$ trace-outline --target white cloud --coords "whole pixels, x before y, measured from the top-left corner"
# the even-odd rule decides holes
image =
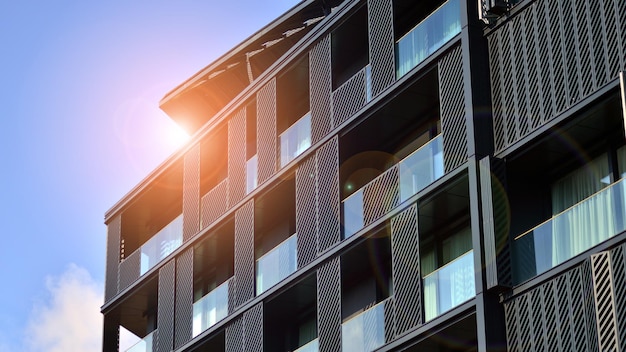
[[[29,319],[25,334],[26,338],[25,344],[28,351],[63,352],[82,351],[80,352],[101,351],[102,345],[102,316],[99,309],[103,302],[102,284],[96,283],[87,271],[74,264],[70,264],[64,273],[58,277],[47,277],[46,284],[49,295],[45,300],[35,303]]]

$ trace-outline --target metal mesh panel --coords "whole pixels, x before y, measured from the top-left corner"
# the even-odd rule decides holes
[[[606,59],[607,70],[606,75],[603,80],[606,81],[618,75],[621,66],[620,61],[621,54],[623,50],[623,43],[621,43],[619,35],[620,22],[620,18],[615,18],[618,14],[614,1],[603,1],[603,12],[600,17],[602,21],[602,29],[604,33],[604,49],[607,56]],[[621,50],[610,50],[615,45]]]
[[[561,350],[559,334],[560,330],[556,314],[557,314],[556,305],[560,302],[556,301],[555,288],[556,284],[554,280],[548,282],[542,287],[541,308],[540,307],[543,317],[542,323],[543,339],[545,348],[549,351],[554,351]]]
[[[399,174],[398,167],[394,166],[383,173],[366,185],[363,190],[364,224],[366,226],[370,224],[390,211],[399,204]]]
[[[320,140],[332,130],[334,126],[331,111],[331,95],[332,91],[331,70],[331,55],[330,36],[327,35],[316,45],[312,49],[309,54],[309,65],[310,73],[309,77],[311,114],[311,133],[312,145]]]
[[[231,324],[226,327],[225,340],[225,352],[240,352],[244,351],[244,343],[243,316],[233,320]]]
[[[258,183],[260,184],[267,180],[276,172],[277,162],[277,138],[276,115],[276,80],[275,78],[257,92],[257,143],[258,177]]]
[[[336,243],[340,241],[340,201],[339,178],[339,160],[338,137],[335,137],[319,148],[316,153],[318,182],[317,186],[318,198],[319,248],[320,253],[325,251]]]
[[[441,59],[438,64],[439,70],[439,91],[441,107],[441,121],[443,137],[444,165],[447,172],[463,164],[467,159],[467,128],[465,118],[465,106],[463,80],[461,78],[463,75],[461,48],[457,47]]]
[[[228,121],[228,175],[229,207],[237,203],[245,197],[246,193],[246,110],[244,107],[234,116]]]
[[[615,310],[619,340],[619,345],[621,350],[626,350],[626,273],[624,253],[624,245],[620,246],[611,251],[611,257],[613,273],[613,285],[615,301]]]
[[[518,345],[517,322],[516,306],[516,301],[505,302],[504,305],[505,322],[506,334],[507,346],[509,351],[516,351],[520,350]]]
[[[394,48],[395,44],[393,28],[393,5],[391,0],[368,0],[369,41],[370,43],[369,53],[371,65],[372,83],[372,95],[376,96],[395,81],[395,63]]]
[[[316,167],[316,160],[313,156],[300,164],[296,172],[296,220],[297,242],[297,251],[298,269],[311,262],[316,256],[318,252],[318,236],[317,231],[318,227],[317,220],[317,210]]]
[[[188,151],[184,158],[183,203],[183,241],[186,241],[199,232],[200,216],[200,157],[200,146],[198,144]]]
[[[107,226],[107,245],[105,293],[105,302],[107,302],[118,293],[118,278],[120,262],[120,250],[121,228],[121,215],[116,215]]]
[[[229,180],[225,179],[217,185],[203,196],[201,201],[202,209],[202,228],[205,228],[212,223],[227,211],[228,207],[228,198]]]
[[[317,314],[318,330],[319,352],[339,352],[341,349],[341,291],[340,268],[340,261],[339,256],[335,258],[319,267],[317,274],[317,290],[318,294],[317,299],[317,304],[318,310]]]
[[[396,335],[395,316],[395,301],[392,299],[387,299],[384,303],[384,325],[385,343],[392,341]]]
[[[235,215],[235,242],[234,265],[234,274],[236,282],[236,291],[235,308],[246,302],[254,297],[255,276],[254,239],[254,206],[252,200],[240,208]]]
[[[159,269],[158,290],[157,327],[158,331],[156,352],[166,352],[171,351],[173,347],[174,331],[174,313],[175,309],[174,305],[175,287],[175,265],[174,260],[170,260],[169,262]]]
[[[615,350],[618,345],[617,325],[615,313],[613,285],[612,278],[612,270],[609,252],[602,252],[591,256],[591,261],[595,307],[595,314],[597,323],[599,347],[601,351]]]
[[[504,98],[503,94],[499,94],[507,83],[502,81],[505,79],[504,64],[502,61],[501,35],[502,31],[499,31],[489,37],[488,43],[489,47],[489,60],[491,64],[491,67],[498,67],[502,69],[491,69],[491,82],[494,132],[494,140],[496,150],[502,150],[507,143],[506,124],[506,119],[503,115],[505,110]]]
[[[336,126],[340,125],[348,119],[362,107],[366,104],[367,99],[366,94],[365,69],[362,69],[333,92],[331,96],[333,118]]]
[[[617,33],[621,33],[619,44],[620,56],[621,70],[626,70],[626,2],[619,0],[614,0],[615,5],[617,9],[615,19],[615,23],[618,24],[618,28]],[[612,50],[615,50],[614,46]]]
[[[263,352],[263,306],[261,302],[244,313],[244,351],[249,352]]]
[[[595,311],[594,291],[591,266],[590,260],[586,260],[580,267],[580,281],[582,285],[582,291],[581,289],[582,298],[581,302],[583,307],[585,320],[585,328],[583,329],[586,334],[587,351],[599,351],[597,325]]]
[[[176,315],[175,338],[175,347],[177,348],[192,339],[193,300],[193,258],[194,254],[193,247],[192,247],[176,258]]]
[[[526,91],[527,99],[527,104],[528,118],[531,130],[536,129],[541,123],[541,117],[544,116],[543,109],[544,104],[543,100],[544,92],[543,94],[544,79],[541,62],[545,65],[545,61],[541,60],[538,53],[540,47],[531,44],[536,40],[533,35],[538,35],[544,27],[537,24],[537,14],[540,10],[537,6],[533,6],[530,10],[526,12],[526,21],[522,22],[524,26],[524,34],[523,38],[524,46],[524,61],[525,85],[530,88]],[[536,82],[533,84],[529,83]]]
[[[140,263],[141,253],[140,249],[138,249],[124,259],[119,265],[118,288],[119,286],[119,293],[128,287],[140,277]]]
[[[396,311],[395,316],[395,322],[398,334],[401,334],[416,326],[422,324],[421,281],[421,277],[419,251],[419,241],[417,229],[417,210],[415,204],[391,220],[392,277]]]
[[[518,126],[519,133],[523,135],[527,134],[530,130],[530,125],[527,114],[528,110],[526,95],[527,91],[520,88],[526,87],[524,80],[524,76],[527,70],[519,63],[523,63],[526,56],[523,54],[519,61],[512,65],[512,79],[510,83],[513,87],[513,95],[517,102],[517,109],[515,119]],[[524,42],[525,40],[523,30],[526,23],[526,11],[520,14],[520,20],[512,22],[513,32],[512,41],[512,49],[516,52],[522,52],[524,49]]]

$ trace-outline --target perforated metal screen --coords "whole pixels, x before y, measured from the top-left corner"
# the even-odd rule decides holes
[[[202,228],[205,228],[216,220],[228,210],[228,201],[229,179],[225,179],[217,185],[203,196],[201,201],[202,209]]]
[[[119,292],[123,291],[139,278],[140,274],[140,262],[141,256],[140,249],[138,249],[125,258],[119,265],[119,272],[118,281]]]
[[[317,255],[318,249],[317,194],[316,158],[312,157],[299,164],[296,173],[296,220],[297,242],[297,251],[298,269],[311,262]]]
[[[332,107],[333,119],[337,127],[344,122],[365,105],[367,100],[365,69],[363,69],[358,72],[334,91],[331,96],[332,98]]]
[[[229,182],[228,191],[228,205],[231,206],[243,199],[246,194],[246,108],[244,107],[231,118],[228,123],[228,178]]]
[[[372,95],[376,96],[395,81],[395,55],[394,57],[395,44],[393,28],[393,7],[392,0],[368,0],[368,18],[369,40],[370,46],[369,50],[372,78]]]
[[[174,319],[175,305],[174,301],[175,297],[175,263],[173,259],[168,262],[159,269],[158,290],[157,323],[157,335],[156,352],[167,352],[172,351],[174,339]]]
[[[176,302],[175,347],[177,348],[189,341],[192,337],[193,301],[193,261],[194,249],[191,247],[176,258]]]
[[[317,278],[317,289],[318,295],[317,300],[318,314],[317,318],[318,322],[318,330],[319,352],[339,352],[341,348],[341,291],[340,268],[340,259],[337,257],[318,267]]]
[[[274,78],[265,86],[260,89],[257,94],[257,147],[258,169],[258,182],[260,184],[267,180],[276,172],[277,164],[277,138],[276,115],[276,79]]]
[[[105,302],[107,302],[115,296],[118,292],[118,280],[120,257],[121,222],[121,215],[116,215],[107,226],[107,245],[105,293]]]
[[[463,71],[461,47],[458,46],[451,51],[443,56],[438,63],[439,81],[439,95],[441,107],[441,125],[443,137],[444,165],[446,173],[461,165],[467,160],[467,127],[465,119],[465,102],[463,82]]]
[[[254,297],[255,279],[254,237],[254,205],[252,200],[241,207],[235,214],[235,242],[234,265],[234,272],[236,288],[236,308]]]
[[[330,36],[327,35],[309,51],[309,64],[310,76],[309,80],[310,90],[311,120],[311,136],[313,145],[320,140],[330,132],[334,126],[331,110],[331,94],[332,90],[331,71],[331,55]]]
[[[340,223],[340,200],[339,177],[339,160],[338,137],[336,136],[317,150],[316,155],[316,159],[318,201],[319,245],[319,252],[323,252],[340,241],[341,232]]]
[[[200,147],[199,143],[186,153],[184,159],[183,194],[183,241],[186,241],[199,232],[200,220]]]

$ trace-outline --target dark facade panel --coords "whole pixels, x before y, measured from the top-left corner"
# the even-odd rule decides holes
[[[317,150],[316,155],[318,206],[319,238],[319,253],[323,252],[341,240],[340,215],[340,201],[339,176],[339,160],[338,137],[335,136]]]
[[[243,329],[244,325],[244,320],[243,316],[235,319],[226,327],[225,338],[225,352],[240,352],[244,351],[244,333]]]
[[[189,341],[192,337],[193,303],[193,256],[194,249],[191,247],[176,258],[176,313],[175,336],[175,347],[177,348]]]
[[[186,153],[184,159],[183,194],[183,241],[186,241],[199,232],[200,220],[200,147],[199,144]]]
[[[255,287],[255,268],[254,245],[254,205],[252,200],[241,207],[235,214],[235,236],[234,271],[236,290],[236,308],[254,297]]]
[[[140,265],[141,253],[140,248],[131,254],[122,261],[119,265],[119,274],[118,280],[119,293],[127,288],[140,277]]]
[[[623,14],[624,1],[604,0],[591,2],[580,0],[566,2],[544,0],[533,2],[488,37],[489,42],[496,151],[503,150],[595,91],[617,77],[619,71],[625,69],[623,29],[625,20]]]
[[[244,351],[255,352],[263,352],[263,304],[259,303],[244,313],[243,317],[244,319]]]
[[[119,215],[114,218],[111,221],[107,226],[107,240],[105,288],[105,302],[107,302],[115,296],[118,292],[118,280],[120,257],[121,224],[121,216]]]
[[[258,182],[260,184],[267,180],[276,172],[277,166],[277,137],[276,114],[277,109],[276,104],[276,79],[274,78],[268,84],[261,88],[257,94],[257,147],[258,169]]]
[[[417,210],[415,204],[392,219],[391,224],[392,277],[393,281],[393,294],[395,302],[395,325],[399,335],[423,323],[421,278],[418,231],[417,224]]]
[[[395,312],[397,311],[395,308],[395,301],[392,299],[388,299],[383,302],[384,320],[384,327],[385,343],[392,341],[396,337]]]
[[[156,352],[167,352],[172,351],[174,339],[174,319],[175,305],[174,301],[175,297],[175,262],[172,260],[159,269],[158,290],[157,326],[157,337]]]
[[[299,165],[296,174],[296,220],[297,242],[297,252],[298,268],[302,267],[314,260],[318,252],[318,232],[317,210],[316,163],[315,157],[311,157]]]
[[[102,352],[119,352],[119,323],[116,321],[111,321],[105,317],[103,327],[103,345]]]
[[[439,79],[439,96],[441,107],[441,125],[443,137],[444,166],[446,173],[461,165],[467,160],[468,155],[467,136],[467,127],[465,119],[465,99],[463,83],[463,71],[461,46],[454,49],[443,57],[438,63]]]
[[[336,127],[347,120],[366,104],[367,100],[365,67],[344,83],[332,93],[332,107],[333,119]]]
[[[369,52],[371,68],[371,74],[372,96],[376,96],[385,89],[395,82],[396,75],[395,70],[395,45],[393,27],[393,5],[392,0],[368,0],[368,17],[369,21],[368,25],[370,42],[370,48]]]
[[[613,283],[613,273],[610,256],[610,252],[602,252],[591,256],[591,266],[593,282],[593,291],[595,303],[595,313],[598,324],[598,342],[600,351],[616,350],[619,342],[616,317]]]
[[[236,204],[244,198],[246,194],[246,110],[244,107],[230,119],[228,123],[228,187],[228,206]]]
[[[624,244],[611,251],[611,263],[613,271],[613,289],[614,291],[617,326],[620,350],[626,350],[626,271],[624,253],[625,255]]]
[[[225,179],[204,195],[201,200],[202,210],[202,228],[205,228],[216,220],[228,210],[229,179]]]
[[[399,171],[397,165],[387,170],[365,186],[363,190],[363,211],[364,225],[367,226],[384,215],[389,212],[399,204]]]
[[[335,126],[332,118],[331,107],[331,94],[332,90],[331,69],[331,56],[330,35],[327,35],[318,43],[313,47],[309,54],[309,66],[310,74],[309,81],[310,89],[311,121],[311,134],[312,144],[316,143],[329,133]]]
[[[340,267],[340,258],[336,257],[319,267],[317,274],[317,318],[318,330],[319,352],[340,352],[341,348],[341,325],[342,321],[341,314],[341,290]]]

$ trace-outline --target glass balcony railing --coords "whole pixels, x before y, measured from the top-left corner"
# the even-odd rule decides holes
[[[162,260],[179,247],[182,243],[183,214],[181,214],[141,246],[140,275],[144,274]]]
[[[366,93],[366,100],[367,102],[371,101],[372,97],[372,79],[371,66],[369,63],[365,68],[365,73]]]
[[[156,330],[147,335],[141,340],[125,351],[128,352],[152,352],[153,350],[153,337]]]
[[[304,345],[295,350],[294,352],[318,352],[319,350],[319,343],[317,338]]]
[[[211,327],[224,318],[229,314],[228,301],[229,284],[232,278],[217,287],[193,304],[193,313],[192,336],[194,337]]]
[[[449,0],[440,7],[400,39],[396,44],[396,61],[397,77],[400,78],[449,41],[461,31],[461,27],[460,0]]]
[[[443,176],[444,172],[442,137],[439,135],[424,145],[402,160],[399,164],[400,186],[400,202],[404,201],[424,188],[439,178]]]
[[[342,352],[357,352],[372,351],[385,344],[385,321],[384,300],[371,308],[352,318],[346,321],[342,325]]]
[[[544,272],[564,262],[625,230],[626,206],[626,182],[623,178],[571,207],[555,215],[550,219],[519,236],[513,242],[514,275],[515,281],[519,283]]]
[[[428,321],[470,299],[475,296],[474,261],[473,250],[471,250],[423,278],[424,292],[425,320]]]
[[[258,163],[257,155],[256,154],[250,158],[246,163],[246,194],[251,193],[258,185],[257,169]]]
[[[280,156],[281,167],[283,167],[311,146],[311,114],[308,112],[280,135],[280,139],[281,157]]]
[[[364,226],[363,199],[363,187],[342,201],[343,215],[344,239],[352,236]]]
[[[296,271],[297,267],[297,234],[294,234],[257,260],[256,263],[256,270],[257,276],[256,287],[257,295],[262,293]]]

